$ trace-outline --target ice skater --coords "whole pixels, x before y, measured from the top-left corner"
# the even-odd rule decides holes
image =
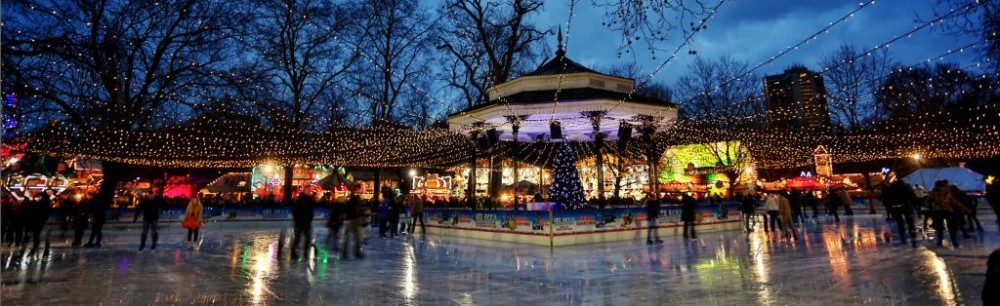
[[[181,225],[187,229],[187,242],[197,242],[199,239],[199,229],[204,225],[203,214],[203,206],[200,200],[197,196],[193,196],[189,201],[186,209],[184,218]]]
[[[411,233],[415,233],[415,224],[419,221],[421,229],[421,233],[426,233],[426,230],[424,222],[424,205],[427,195],[423,195],[419,197],[413,197],[411,205],[411,216],[412,214],[411,223]]]
[[[85,197],[89,202],[88,209],[90,210],[91,224],[91,233],[87,243],[83,246],[86,248],[101,247],[101,244],[103,236],[103,227],[106,222],[107,201],[99,200],[94,198],[93,194],[88,193]]]
[[[74,239],[71,245],[77,247],[81,246],[83,237],[88,226],[90,199],[82,195],[79,201],[74,200],[67,197],[62,200],[60,205],[72,205],[71,222],[74,232]]]
[[[681,219],[683,222],[683,237],[686,239],[697,239],[697,236],[695,228],[697,204],[697,201],[689,195],[685,193],[682,197],[681,201],[682,205]]]
[[[152,241],[151,250],[155,250],[158,242],[158,230],[157,228],[161,210],[165,209],[165,200],[162,195],[162,191],[161,187],[152,187],[152,194],[147,194],[139,203],[133,222],[136,222],[141,215],[143,219],[143,228],[141,236],[139,252],[144,250],[149,232],[151,231]]]
[[[779,211],[781,217],[782,233],[785,239],[793,238],[798,241],[798,237],[796,229],[793,223],[795,217],[793,208],[792,208],[789,200],[785,198],[786,192],[783,191],[778,195]]]
[[[765,232],[767,232],[768,223],[767,219],[770,218],[770,231],[776,231],[776,228],[783,230],[783,225],[779,222],[778,218],[780,214],[780,201],[779,197],[776,193],[772,193],[767,196],[765,203],[765,209],[767,216],[765,219]]]
[[[343,227],[344,221],[344,207],[345,205],[338,203],[332,199],[332,194],[331,194],[324,198],[324,203],[328,208],[329,213],[326,225],[329,233],[328,235],[327,242],[328,246],[332,249],[336,249],[339,242],[339,235],[340,231]]]
[[[312,222],[314,217],[315,207],[314,193],[308,188],[299,194],[294,204],[293,209],[294,228],[295,228],[293,240],[291,247],[291,255],[293,259],[297,259],[298,255],[296,251],[300,241],[302,241],[302,248],[305,258],[308,259],[310,254],[310,247],[312,243]]]
[[[748,234],[753,232],[753,227],[752,223],[755,217],[755,208],[756,204],[752,197],[746,194],[740,194],[740,203],[741,203],[739,208],[742,214],[744,220],[745,230]]]
[[[364,257],[361,248],[362,234],[362,230],[365,225],[366,218],[362,201],[359,194],[361,191],[361,186],[357,185],[352,188],[352,192],[344,210],[345,214],[345,231],[341,248],[341,257],[346,259],[348,255],[348,250],[353,250],[355,256],[359,259]],[[353,248],[348,248],[352,245],[350,244],[353,240]]]
[[[658,234],[658,228],[657,219],[659,214],[660,206],[659,201],[653,193],[647,192],[644,199],[647,212],[647,244],[659,243],[663,243]]]
[[[916,240],[916,230],[914,225],[913,210],[913,206],[917,199],[916,195],[909,185],[896,178],[895,175],[890,175],[889,181],[892,182],[883,188],[882,195],[882,201],[893,220],[895,220],[897,227],[897,232],[903,244],[906,244],[908,235],[915,246]]]
[[[43,230],[45,225],[49,218],[52,209],[50,193],[47,191],[44,193],[36,191],[35,194],[35,199],[29,203],[28,210],[28,224],[27,228],[29,233],[31,234],[32,246],[28,256],[30,257],[34,255],[40,245],[41,239],[41,233]]]
[[[996,249],[989,255],[987,263],[987,268],[985,280],[981,294],[983,305],[1000,305],[1000,249]]]
[[[931,193],[926,200],[926,204],[930,207],[932,215],[936,238],[936,243],[939,247],[943,246],[943,237],[945,233],[945,222],[947,219],[947,226],[951,242],[953,247],[959,247],[957,236],[957,222],[954,211],[961,204],[953,197],[946,181],[937,181]]]

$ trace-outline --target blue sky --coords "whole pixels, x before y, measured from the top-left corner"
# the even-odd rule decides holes
[[[707,30],[694,35],[692,47],[698,55],[689,55],[686,48],[660,72],[655,76],[654,81],[673,86],[677,78],[687,73],[687,66],[697,57],[717,58],[726,55],[749,62],[752,67],[799,42],[860,6],[862,0],[840,1],[803,0],[799,1],[759,0],[728,0],[720,9],[717,15],[709,20]],[[860,49],[872,48],[919,25],[917,19],[932,20],[934,8],[943,9],[937,0],[878,0],[844,22],[839,24],[809,43],[783,56],[776,61],[757,70],[758,75],[776,74],[793,64],[803,64],[814,70],[820,70],[822,58],[829,55],[843,43],[853,44]],[[587,66],[598,68],[633,62],[633,56],[616,57],[621,35],[602,26],[604,8],[593,6],[593,0],[581,0],[575,9],[576,13],[571,23],[567,49],[569,57]],[[910,65],[976,41],[978,38],[947,35],[940,31],[926,28],[889,46],[890,57],[904,65]],[[538,16],[537,24],[544,29],[555,29],[560,25],[566,26],[569,16],[569,1],[555,0],[545,2],[544,12]],[[635,61],[645,75],[651,72],[665,61],[669,52],[658,52],[656,60],[651,59],[644,42],[636,50]],[[949,56],[945,60],[967,65],[974,63],[977,57],[971,51],[963,54]],[[658,48],[672,50],[681,43],[683,36],[678,31]],[[555,36],[550,43],[554,50]]]

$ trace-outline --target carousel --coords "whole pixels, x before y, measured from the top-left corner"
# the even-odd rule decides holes
[[[552,183],[553,157],[558,148],[569,144],[576,152],[576,166],[586,197],[593,198],[639,196],[655,178],[643,143],[649,143],[650,134],[667,128],[676,120],[678,108],[670,102],[635,94],[636,80],[600,73],[566,57],[560,34],[555,57],[545,62],[534,71],[488,89],[489,102],[449,115],[448,122],[450,129],[467,135],[478,146],[471,161],[448,170],[455,175],[452,194],[462,197],[472,195],[511,200],[545,198]]]

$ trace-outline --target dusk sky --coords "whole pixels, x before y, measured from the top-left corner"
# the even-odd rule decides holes
[[[697,55],[690,55],[685,47],[653,80],[673,86],[677,78],[687,73],[687,67],[697,56],[713,59],[726,55],[749,62],[752,67],[810,36],[830,23],[834,22],[860,6],[863,1],[827,1],[735,0],[724,3],[716,16],[709,20],[707,29],[694,36],[692,49],[697,50]],[[883,43],[920,25],[917,20],[933,20],[933,9],[945,10],[936,0],[879,0],[859,11],[845,22],[839,24],[809,43],[786,54],[773,63],[759,68],[756,72],[759,76],[779,73],[790,65],[800,63],[813,70],[821,70],[821,60],[846,42],[862,49],[868,49]],[[658,52],[656,60],[651,59],[643,41],[638,47],[635,58],[626,55],[616,58],[621,35],[602,26],[604,8],[594,6],[592,0],[582,0],[575,8],[576,14],[571,23],[567,49],[569,57],[585,65],[599,69],[636,61],[642,72],[647,75],[668,58],[669,52]],[[950,36],[937,29],[926,28],[889,46],[890,57],[902,65],[911,65],[976,41],[976,37]],[[536,24],[545,29],[554,29],[560,25],[566,26],[569,16],[569,2],[562,0],[548,1]],[[974,52],[946,56],[945,61],[959,62],[963,67],[975,63]],[[658,48],[672,51],[683,41],[683,35],[677,32]],[[551,37],[550,47],[554,49],[556,37]]]

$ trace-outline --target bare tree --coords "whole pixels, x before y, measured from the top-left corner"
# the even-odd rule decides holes
[[[763,105],[758,98],[760,88],[758,79],[753,73],[747,74],[750,68],[748,63],[724,56],[714,61],[697,58],[693,64],[689,64],[690,74],[681,77],[675,87],[677,94],[685,98],[679,103],[684,119],[713,119],[752,114],[762,112]]]
[[[253,0],[247,7],[251,22],[244,24],[241,43],[244,48],[244,57],[256,60],[242,62],[240,78],[235,83],[244,98],[253,102],[270,126],[293,132],[312,130],[327,130],[338,120],[336,108],[342,107],[336,93],[337,85],[345,80],[348,70],[359,55],[346,45],[342,45],[339,40],[344,34],[351,19],[346,10],[329,1],[303,0]],[[293,165],[288,163],[285,167],[284,198],[285,203],[291,202]]]
[[[995,71],[1000,71],[1000,39],[996,38],[1000,30],[1000,2],[996,1],[972,0],[938,0],[946,9],[934,12],[935,18],[945,16],[952,13],[951,9],[960,10],[958,17],[943,19],[944,26],[937,28],[949,34],[972,36],[983,40],[987,46],[980,51],[981,57],[989,63]]]
[[[690,65],[690,74],[681,77],[675,87],[679,95],[686,98],[679,103],[682,111],[682,118],[675,128],[668,133],[677,142],[700,141],[705,150],[715,158],[718,171],[728,176],[730,189],[735,188],[748,166],[752,166],[749,137],[734,137],[733,130],[746,130],[759,127],[759,123],[740,119],[744,116],[762,113],[763,107],[760,101],[758,79],[753,73],[747,73],[750,68],[749,63],[726,57],[713,61],[700,58]]]
[[[837,51],[823,59],[822,63],[823,67],[837,67],[823,73],[828,92],[829,107],[833,120],[847,132],[854,132],[871,127],[876,118],[882,117],[880,113],[883,109],[879,107],[874,95],[880,84],[891,72],[893,65],[890,60],[886,49],[878,51],[869,56],[861,56],[861,51],[850,45],[844,44]]]
[[[454,62],[455,69],[447,70],[444,78],[450,87],[457,88],[462,94],[468,108],[488,101],[488,88],[507,81],[513,76],[526,71],[538,59],[540,44],[549,32],[540,30],[528,21],[531,16],[536,15],[543,7],[543,2],[539,0],[490,1],[470,0],[447,0],[440,14],[444,17],[444,24],[438,49],[448,52],[447,60]]]
[[[241,20],[228,15],[232,3],[223,0],[211,1],[187,0],[83,1],[25,1],[4,2],[4,14],[14,18],[5,18],[3,28],[3,67],[4,91],[16,93],[21,99],[23,107],[35,110],[40,122],[49,119],[63,120],[80,129],[139,131],[155,129],[182,118],[218,81],[214,73],[232,56],[228,34],[229,26]],[[97,201],[109,203],[124,165],[114,162],[104,162],[105,183],[101,186]],[[93,140],[112,144],[130,146],[115,139]]]
[[[359,1],[352,2],[353,17],[360,18],[350,28],[354,36],[347,41],[360,52],[363,62],[352,70],[353,93],[362,98],[372,124],[395,122],[399,116],[397,106],[403,104],[405,99],[413,99],[432,98],[425,88],[418,88],[412,83],[419,79],[429,77],[429,53],[432,40],[431,35],[436,27],[436,19],[415,0],[387,0]]]
[[[721,5],[724,1],[715,2],[702,0],[591,0],[594,5],[605,9],[603,25],[613,31],[621,33],[620,47],[627,53],[632,52],[637,44],[644,42],[646,47],[654,53],[660,50],[658,46],[668,39],[668,34],[676,30],[685,36],[692,32],[702,31],[707,27],[706,21]]]

